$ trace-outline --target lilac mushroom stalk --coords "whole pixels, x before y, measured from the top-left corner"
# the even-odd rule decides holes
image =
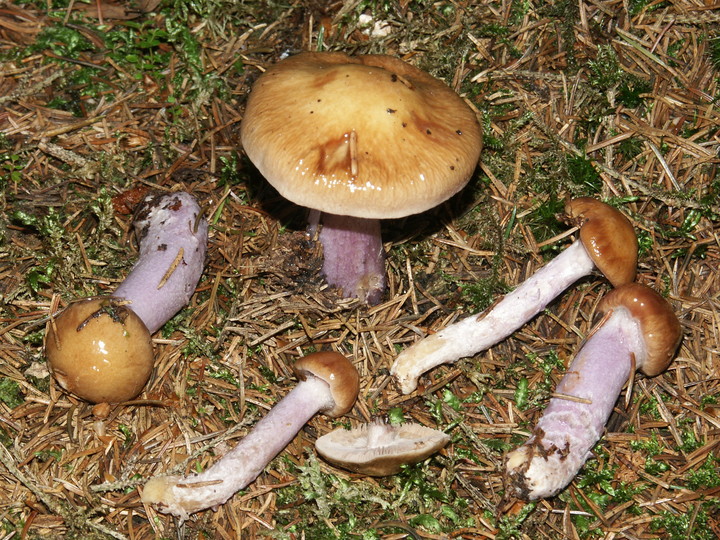
[[[600,438],[606,423],[625,383],[632,380],[636,368],[649,376],[658,375],[666,369],[673,358],[682,336],[681,326],[669,303],[653,290],[643,285],[632,283],[613,290],[601,300],[597,310],[605,316],[594,328],[569,367],[528,441],[507,456],[505,473],[508,494],[527,500],[532,500],[554,496],[569,484],[591,454],[591,449]]]
[[[61,387],[83,399],[94,403],[127,401],[138,395],[148,380],[153,368],[152,334],[189,302],[203,271],[208,237],[208,225],[195,199],[187,192],[148,195],[143,201],[135,215],[134,227],[139,246],[139,257],[134,267],[112,296],[89,298],[74,302],[48,323],[45,341],[45,352],[51,371]]]
[[[567,218],[580,224],[580,238],[569,247],[490,308],[478,315],[468,317],[424,338],[403,351],[396,359],[391,368],[391,374],[396,380],[402,392],[408,394],[415,390],[420,376],[434,367],[473,355],[492,346],[506,338],[536,315],[575,281],[590,274],[595,268],[599,269],[614,286],[632,282],[636,276],[637,256],[637,239],[631,224],[625,216],[613,207],[591,198],[578,198],[568,201],[565,208]]]
[[[370,304],[378,304],[385,288],[384,254],[379,220],[403,217],[433,208],[452,196],[466,185],[476,166],[482,146],[481,130],[474,111],[448,86],[424,72],[394,57],[381,55],[350,56],[336,52],[298,54],[274,64],[256,81],[249,96],[241,128],[241,137],[245,152],[261,173],[286,199],[312,210],[311,222],[323,225],[319,236],[324,256],[323,274],[330,285],[340,288],[345,297],[356,297]]]
[[[190,514],[210,508],[215,509],[257,478],[271,460],[289,444],[305,424],[318,412],[334,417],[343,415],[351,409],[359,393],[359,377],[357,371],[347,358],[337,352],[322,352],[311,354],[299,360],[293,367],[300,381],[238,444],[211,467],[201,474],[186,476],[159,476],[148,480],[142,492],[142,502],[155,506],[160,512],[172,514],[185,521]]]

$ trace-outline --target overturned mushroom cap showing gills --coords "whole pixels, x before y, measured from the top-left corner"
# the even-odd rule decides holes
[[[147,504],[154,504],[159,511],[172,514],[183,520],[193,513],[223,504],[239,490],[244,488],[257,478],[271,460],[289,444],[307,421],[319,412],[332,416],[342,415],[351,409],[357,397],[359,389],[359,377],[356,369],[348,359],[336,352],[320,352],[307,355],[295,364],[295,370],[301,381],[269,411],[237,445],[203,473],[184,477],[176,476],[158,476],[149,480],[143,489],[142,501]]]
[[[386,476],[395,474],[400,471],[402,466],[421,462],[444,447],[450,440],[450,436],[441,431],[413,423],[393,425],[377,420],[349,430],[341,427],[317,439],[315,446],[318,453],[327,461],[339,467],[361,474],[372,476]]]
[[[652,289],[633,282],[609,292],[600,303],[599,310],[603,316],[573,360],[528,441],[507,455],[505,473],[508,493],[519,498],[530,500],[554,496],[569,484],[590,456],[593,447],[601,437],[605,426],[624,384],[632,377],[636,368],[651,376],[659,374],[667,367],[674,356],[682,336],[680,324],[668,302]]]
[[[400,353],[391,367],[391,373],[404,394],[415,391],[420,376],[434,367],[476,354],[500,342],[534,317],[574,282],[598,268],[614,286],[632,282],[636,274],[637,256],[637,240],[631,223],[620,211],[602,202],[588,198],[570,200],[566,206],[567,218],[580,226],[580,238],[491,307],[480,314],[468,317],[427,336]]]

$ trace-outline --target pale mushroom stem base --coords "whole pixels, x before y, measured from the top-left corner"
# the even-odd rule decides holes
[[[323,272],[329,285],[342,289],[344,297],[356,297],[371,305],[377,304],[381,299],[385,286],[385,260],[382,242],[380,220],[368,219],[321,213],[322,227],[318,238],[322,244],[324,257]]]
[[[471,356],[490,347],[506,338],[534,317],[576,280],[591,273],[595,265],[584,248],[582,242],[578,240],[490,308],[483,313],[466,318],[426,337],[405,350],[396,359],[390,371],[403,393],[408,394],[415,390],[420,376],[431,369],[440,365],[454,362],[461,358]]]
[[[576,356],[556,390],[559,397],[552,398],[528,441],[507,456],[505,476],[509,494],[528,501],[553,496],[569,484],[590,456],[592,448],[600,438],[623,386],[632,374],[634,354],[640,360],[645,354],[640,327],[626,310],[615,310],[588,340]]]
[[[203,270],[208,238],[208,223],[202,216],[202,211],[193,196],[185,192],[178,192],[150,196],[143,201],[140,214],[134,224],[139,246],[139,258],[132,270],[112,296],[130,301],[130,307],[143,321],[151,334],[158,330],[189,301],[194,292]]]
[[[223,504],[239,490],[244,488],[257,478],[270,461],[288,445],[307,421],[319,411],[334,406],[326,382],[314,377],[310,377],[300,383],[269,411],[239,443],[204,473],[184,477],[176,476],[159,476],[148,481],[143,490],[142,502],[156,506],[160,512],[172,514],[184,520],[191,514]]]

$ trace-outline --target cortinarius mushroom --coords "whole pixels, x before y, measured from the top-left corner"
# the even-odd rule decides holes
[[[357,297],[371,304],[379,302],[385,286],[384,254],[380,233],[380,219],[403,217],[430,209],[449,198],[466,185],[478,161],[482,141],[480,128],[474,112],[459,96],[443,83],[424,72],[394,57],[381,55],[350,56],[337,52],[302,53],[279,62],[267,70],[256,82],[249,97],[241,128],[242,143],[248,156],[268,181],[287,199],[314,210],[310,223],[323,222],[320,235],[324,256],[323,272],[329,284],[340,287],[346,297]]]
[[[45,341],[45,352],[51,370],[61,387],[83,399],[94,403],[127,401],[138,395],[147,381],[153,368],[153,353],[150,335],[156,331],[189,301],[202,274],[207,246],[208,226],[195,199],[186,192],[151,195],[145,198],[136,215],[134,226],[139,245],[139,258],[133,269],[111,297],[88,298],[71,304],[48,323]]]
[[[505,339],[542,310],[576,280],[591,273],[596,266],[615,287],[635,280],[637,260],[637,240],[631,224],[625,216],[611,206],[591,198],[578,198],[568,201],[565,208],[566,216],[581,223],[580,238],[555,258],[489,309],[480,314],[466,318],[422,339],[405,350],[396,359],[390,371],[404,394],[413,392],[421,375],[434,367],[473,355]]]
[[[142,492],[142,502],[156,506],[159,511],[172,514],[184,520],[191,514],[209,508],[216,508],[253,481],[273,458],[289,444],[303,426],[318,412],[334,417],[343,415],[351,409],[359,393],[359,377],[357,371],[347,358],[337,352],[321,352],[311,354],[299,360],[293,367],[300,381],[238,444],[211,467],[201,474],[184,477],[174,476],[158,476],[148,481]]]
[[[635,368],[650,376],[658,375],[665,370],[673,358],[682,336],[681,326],[669,303],[653,290],[643,285],[632,283],[620,287],[610,292],[601,301],[597,309],[605,316],[594,328],[569,367],[528,441],[507,456],[505,474],[509,494],[527,500],[531,500],[553,496],[569,484],[591,454],[591,450],[600,437],[624,384],[634,376]]]
[[[317,439],[315,446],[318,453],[327,461],[339,467],[370,476],[388,476],[398,473],[402,466],[418,463],[440,450],[450,441],[450,437],[444,432],[413,423],[407,423],[392,425],[381,420],[377,420],[352,429],[339,428]]]

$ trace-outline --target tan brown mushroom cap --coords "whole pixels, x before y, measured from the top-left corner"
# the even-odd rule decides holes
[[[419,463],[445,446],[451,438],[444,432],[413,423],[393,425],[377,421],[351,429],[339,428],[317,439],[315,446],[318,453],[327,461],[339,467],[358,473],[370,476],[386,476],[398,473],[402,466]]]
[[[482,144],[481,130],[474,111],[448,86],[424,72],[394,57],[381,55],[350,56],[337,52],[307,52],[290,57],[272,66],[257,80],[249,96],[241,128],[242,141],[246,153],[266,179],[286,198],[300,205],[334,214],[376,219],[401,217],[427,210],[446,200],[465,186],[478,162]]]
[[[615,208],[598,200],[588,197],[582,197],[568,200],[564,210],[568,216],[580,222],[580,238],[587,252],[597,267],[615,287],[634,281],[637,269],[638,241],[632,225],[628,218]]]
[[[671,306],[661,295],[647,286],[636,283],[629,283],[613,290],[604,296],[598,306],[598,310],[604,314],[619,308],[627,309],[638,322],[642,331],[646,353],[644,359],[636,359],[637,367],[648,376],[655,376],[663,372],[671,363],[682,337],[682,331],[680,323]]]
[[[308,354],[295,363],[294,370],[299,380],[304,380],[309,376],[313,376],[326,382],[329,386],[334,402],[334,406],[328,410],[321,411],[326,415],[336,417],[346,414],[353,406],[359,393],[359,375],[357,370],[347,358],[341,354],[333,351],[325,351]]]
[[[110,298],[91,298],[71,304],[48,324],[45,339],[45,352],[51,371],[61,387],[83,399],[94,403],[126,401],[135,397],[141,392],[153,369],[153,349],[150,335],[145,325],[133,311]]]

